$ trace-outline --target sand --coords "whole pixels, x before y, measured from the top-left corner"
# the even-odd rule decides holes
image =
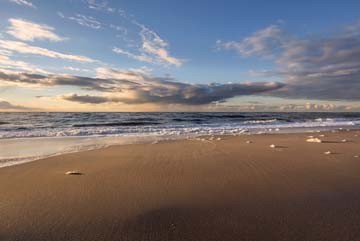
[[[53,157],[25,164],[0,169],[0,241],[89,241],[112,240],[132,241],[153,240],[235,241],[239,240],[310,241],[360,240],[360,158],[355,158],[360,152],[360,131],[343,131],[335,133],[284,134],[224,137],[219,140],[187,140],[149,144],[115,146],[103,149]],[[322,143],[306,143],[308,134],[320,138]],[[68,171],[76,170],[82,175],[64,175]],[[330,155],[323,155],[327,151],[331,151]],[[269,148],[272,143],[277,148]]]

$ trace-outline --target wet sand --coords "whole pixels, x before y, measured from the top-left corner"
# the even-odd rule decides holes
[[[225,241],[250,240],[329,241],[360,240],[360,157],[354,157],[360,155],[360,131],[344,131],[335,133],[282,134],[224,137],[218,141],[187,140],[150,144],[115,146],[103,149],[58,156],[20,165],[0,169],[0,241],[95,241],[106,240],[137,241],[148,240]],[[307,143],[305,138],[310,135],[323,139],[324,143]],[[83,175],[64,175],[68,170],[80,170]],[[269,148],[274,143],[278,148]],[[325,151],[332,151],[326,156]],[[248,139],[253,143],[247,144]]]

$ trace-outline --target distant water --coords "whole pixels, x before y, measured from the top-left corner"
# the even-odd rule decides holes
[[[358,128],[360,124],[360,113],[273,113],[262,112],[258,113],[177,113],[155,113],[150,113],[0,113],[0,167],[24,162],[46,156],[67,152],[90,149],[115,144],[136,143],[141,142],[193,137],[204,135],[235,135],[248,133],[287,132],[306,131],[318,129],[327,130],[338,128]]]

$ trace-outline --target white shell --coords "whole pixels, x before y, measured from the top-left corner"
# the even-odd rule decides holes
[[[68,171],[64,174],[69,175],[82,175],[82,173],[80,171],[76,170],[71,170],[73,171]]]

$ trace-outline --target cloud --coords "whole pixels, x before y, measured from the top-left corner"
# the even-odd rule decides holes
[[[110,18],[113,16],[121,16],[121,22],[118,18],[115,23],[101,22],[92,17],[79,14],[69,17],[66,16],[61,12],[56,13],[62,18],[74,21],[81,25],[95,29],[99,29],[116,31],[115,36],[123,41],[124,41],[124,47],[113,46],[112,51],[117,54],[123,55],[138,61],[167,66],[182,66],[185,60],[177,58],[171,55],[169,49],[169,43],[163,39],[154,31],[147,27],[143,24],[138,22],[133,15],[126,13],[123,9],[110,7],[108,1],[100,0],[83,0],[84,3],[91,9],[103,12],[106,12],[106,18]],[[121,27],[119,24],[120,21]]]
[[[286,32],[277,25],[272,25],[264,29],[258,31],[240,41],[223,42],[220,40],[217,41],[217,45],[219,49],[233,50],[237,51],[240,55],[245,56],[272,56],[275,51],[287,40],[287,36]]]
[[[101,67],[96,69],[96,76],[97,78],[108,79],[119,79],[133,81],[144,81],[145,77],[143,76],[149,76],[152,70],[146,67],[145,67],[134,69],[123,70],[117,69],[105,68]]]
[[[77,14],[74,16],[68,17],[68,19],[74,21],[80,25],[83,26],[95,29],[100,29],[102,25],[101,22],[98,21],[94,18],[90,16],[86,16],[81,14]],[[64,14],[63,16],[65,17]]]
[[[284,79],[285,87],[267,94],[275,96],[290,98],[303,98],[323,100],[343,100],[356,101],[360,100],[360,30],[352,25],[342,30],[330,35],[315,37],[305,37],[301,38],[284,34],[286,30],[281,30],[279,26],[274,26],[261,30],[239,42],[230,42],[220,44],[226,49],[233,49],[243,56],[255,56],[266,57],[271,56],[277,65],[276,69],[261,73],[266,77],[280,77]]]
[[[103,0],[98,1],[96,0],[86,0],[87,3],[89,8],[92,9],[100,11],[113,12],[115,12],[116,9],[108,6],[108,2]]]
[[[131,58],[135,59],[139,61],[152,63],[153,61],[153,59],[151,57],[144,54],[134,54],[130,52],[124,50],[120,48],[115,47],[111,50],[116,53],[118,54],[125,55]]]
[[[0,99],[0,110],[4,110],[19,111],[29,110],[31,108],[23,107],[25,106],[14,105],[4,100]]]
[[[36,8],[36,6],[31,2],[27,0],[8,0],[11,2],[16,4],[25,6],[33,8]]]
[[[91,70],[89,69],[80,68],[69,66],[64,66],[63,69],[71,71],[80,72],[91,72]]]
[[[100,96],[83,95],[71,94],[67,94],[69,95],[65,95],[61,96],[62,99],[70,101],[75,102],[86,104],[97,104],[109,102],[112,101],[108,98]]]
[[[139,53],[133,53],[129,51],[116,47],[113,48],[113,52],[124,55],[142,62],[146,62],[154,64],[159,64],[168,66],[171,65],[179,67],[184,63],[184,60],[176,58],[170,55],[168,50],[169,44],[158,35],[157,33],[141,24],[135,22],[137,26],[141,28],[139,35],[141,39],[141,47],[136,51]]]
[[[10,56],[1,54],[1,50],[0,52],[0,64],[1,68],[0,69],[17,70],[31,72],[35,72],[47,74],[48,72],[34,65],[23,61],[15,60],[11,59]]]
[[[202,105],[209,104],[215,102],[222,102],[232,97],[257,94],[277,89],[282,88],[283,84],[275,82],[230,83],[224,84],[191,84],[175,82],[170,78],[166,77],[153,77],[148,75],[142,71],[128,70],[127,71],[101,68],[97,70],[101,76],[108,76],[111,78],[94,78],[69,75],[45,75],[21,73],[15,74],[9,74],[0,72],[0,80],[7,83],[33,85],[49,87],[63,85],[76,86],[86,90],[100,92],[102,95],[81,95],[73,94],[62,98],[84,104],[87,99],[89,103],[121,102],[127,104],[142,104],[146,103],[165,104]]]
[[[48,25],[39,24],[21,19],[19,19],[11,18],[10,20],[9,18],[10,27],[8,27],[7,32],[9,34],[18,39],[25,41],[33,41],[37,39],[42,40],[46,40],[55,41],[55,42],[64,40],[64,39],[53,32],[54,28],[47,26]]]
[[[48,49],[35,46],[27,44],[27,43],[17,41],[3,40],[0,39],[0,48],[24,54],[30,54],[44,56],[52,58],[57,58],[74,61],[83,62],[94,62],[96,61],[92,59],[85,56],[69,54],[66,54],[54,51]]]
[[[142,39],[142,47],[144,52],[154,56],[159,62],[162,62],[168,64],[177,66],[181,66],[183,64],[183,60],[178,59],[174,57],[170,56],[166,48],[168,47],[168,43],[161,38],[155,32],[144,26],[141,26],[142,30],[141,29],[140,35]]]

